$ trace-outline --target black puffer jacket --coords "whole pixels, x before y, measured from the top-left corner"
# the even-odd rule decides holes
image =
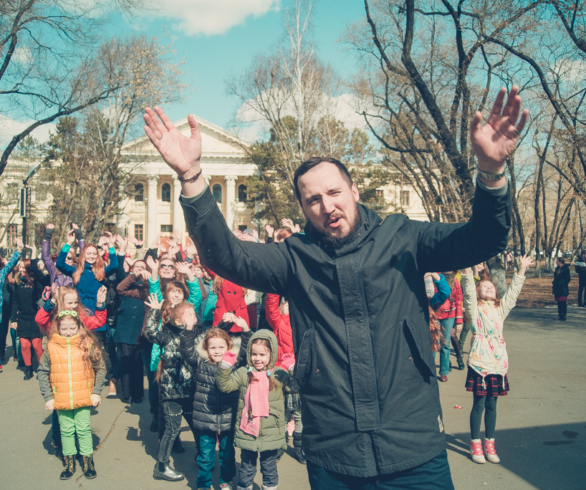
[[[179,350],[180,335],[184,328],[176,326],[169,322],[163,325],[161,330],[158,329],[161,317],[161,309],[151,309],[148,314],[145,329],[145,335],[150,341],[159,345],[164,352],[161,356],[162,368],[161,378],[159,383],[160,389],[160,401],[173,400],[184,398],[192,398],[194,393],[195,380],[192,370],[182,356]]]
[[[12,315],[11,322],[17,322],[17,336],[20,338],[41,338],[41,332],[35,320],[35,317],[38,310],[38,301],[40,297],[37,290],[34,286],[30,286],[22,284],[15,284],[12,296]]]
[[[239,395],[238,391],[224,393],[219,390],[216,383],[216,372],[219,365],[208,362],[208,356],[202,347],[205,334],[198,335],[196,331],[190,331],[184,330],[180,336],[180,351],[184,358],[194,371],[196,379],[196,390],[193,400],[193,416],[194,426],[198,429],[214,431],[228,431],[234,429]],[[248,331],[237,337],[232,337],[234,345],[231,351],[238,355],[234,370],[246,364],[246,354],[248,342],[253,332]]]

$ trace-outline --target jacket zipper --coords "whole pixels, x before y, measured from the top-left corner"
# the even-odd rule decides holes
[[[73,392],[72,368],[71,355],[71,350],[70,337],[67,338],[68,354],[68,365],[69,385],[70,405],[72,410],[74,409]]]

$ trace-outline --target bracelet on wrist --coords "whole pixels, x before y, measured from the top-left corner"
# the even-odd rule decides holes
[[[476,168],[477,170],[477,176],[482,179],[488,181],[497,181],[503,178],[506,174],[504,168],[502,172],[498,173],[491,173],[483,171],[477,166]]]
[[[202,170],[200,169],[201,170],[192,177],[188,178],[186,178],[178,176],[177,178],[180,182],[189,183],[195,182],[201,175],[202,174]]]

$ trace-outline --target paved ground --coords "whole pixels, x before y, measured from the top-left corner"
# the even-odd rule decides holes
[[[567,323],[553,322],[555,310],[516,309],[506,323],[506,336],[511,366],[509,373],[511,393],[498,401],[497,445],[502,465],[475,465],[468,457],[469,432],[468,420],[472,396],[464,391],[465,372],[453,371],[448,382],[440,386],[448,442],[448,453],[456,489],[488,488],[509,489],[586,489],[586,333],[586,309],[570,309]],[[150,420],[147,403],[129,406],[116,399],[105,399],[92,418],[98,476],[96,480],[85,480],[78,471],[72,481],[59,481],[60,464],[50,450],[50,415],[45,410],[36,379],[25,382],[13,362],[8,362],[0,376],[1,390],[0,409],[0,443],[3,451],[0,460],[0,488],[5,490],[31,488],[56,489],[144,489],[195,488],[196,476],[193,439],[184,423],[182,436],[187,452],[174,458],[176,467],[187,474],[187,479],[179,484],[152,480],[152,472],[157,445],[156,435],[148,431]],[[288,454],[279,462],[280,490],[304,490],[309,488],[305,469]]]

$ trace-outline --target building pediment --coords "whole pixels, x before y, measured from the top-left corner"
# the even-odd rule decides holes
[[[222,128],[198,116],[194,116],[199,125],[202,138],[202,150],[204,159],[227,158],[243,158],[246,153],[245,149],[249,147],[250,143],[240,139]],[[158,156],[158,152],[153,146],[146,135],[135,139],[125,144],[122,149],[123,156],[131,157],[135,155],[143,157],[147,156]],[[190,130],[187,117],[174,123],[178,130],[186,136],[190,136]]]

